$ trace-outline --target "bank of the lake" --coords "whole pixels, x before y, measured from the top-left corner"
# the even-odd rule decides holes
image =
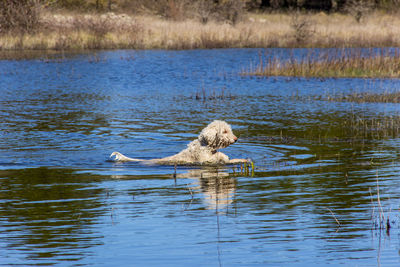
[[[46,11],[40,15],[40,26],[33,31],[13,31],[3,32],[0,36],[0,50],[70,50],[101,49],[184,49],[216,48],[305,47],[377,47],[400,46],[400,18],[395,14],[388,14],[384,12],[376,11],[364,17],[358,23],[353,16],[340,13],[265,13],[257,14],[251,13],[235,24],[218,21],[211,21],[202,24],[198,19],[188,19],[179,21],[169,20],[156,16],[107,13],[103,14],[87,14],[57,13]]]

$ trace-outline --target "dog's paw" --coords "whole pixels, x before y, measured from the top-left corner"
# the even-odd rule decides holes
[[[119,161],[123,160],[123,159],[125,156],[118,152],[112,152],[110,156],[110,159],[113,161]]]

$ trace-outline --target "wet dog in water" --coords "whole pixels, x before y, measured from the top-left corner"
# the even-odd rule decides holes
[[[202,130],[197,139],[188,144],[187,148],[175,155],[163,158],[149,160],[129,158],[118,152],[114,152],[109,156],[115,161],[121,161],[142,162],[155,164],[174,165],[197,164],[204,165],[211,164],[209,165],[220,164],[238,164],[248,162],[246,159],[231,159],[226,155],[216,150],[227,147],[236,142],[238,138],[233,133],[230,125],[224,121],[219,120],[215,120]]]

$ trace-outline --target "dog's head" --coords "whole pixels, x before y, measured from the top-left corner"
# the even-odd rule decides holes
[[[198,138],[201,144],[210,147],[215,150],[218,149],[227,147],[232,144],[236,142],[238,138],[234,135],[231,128],[229,124],[224,121],[216,120],[211,123],[205,128],[203,129]]]

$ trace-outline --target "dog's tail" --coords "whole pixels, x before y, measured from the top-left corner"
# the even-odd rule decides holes
[[[118,152],[112,152],[110,156],[111,160],[116,161],[126,161],[135,162],[139,162],[146,161],[142,159],[138,159],[130,158]]]

